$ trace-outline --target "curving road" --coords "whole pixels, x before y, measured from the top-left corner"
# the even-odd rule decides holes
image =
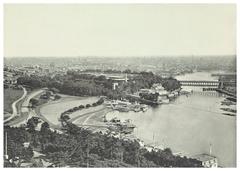
[[[11,116],[5,120],[4,119],[4,123],[9,121],[15,117],[19,114],[16,106],[17,103],[26,97],[27,93],[27,90],[23,87],[21,85],[21,89],[22,88],[24,92],[22,96],[17,100],[12,103],[12,107],[13,111]]]
[[[22,124],[26,123],[26,122],[30,117],[35,116],[34,112],[28,108],[29,104],[31,99],[45,91],[45,89],[39,89],[41,90],[37,90],[29,94],[25,97],[24,97],[23,101],[24,100],[21,106],[21,111],[19,111],[21,114],[21,116],[19,117],[11,123],[8,124],[11,126],[20,126]]]

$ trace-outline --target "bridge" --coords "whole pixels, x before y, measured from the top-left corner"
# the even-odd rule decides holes
[[[211,76],[221,77],[224,76],[236,76],[236,73],[213,73],[215,74],[211,74]]]
[[[225,86],[234,86],[232,87],[236,86],[236,81],[204,81],[190,80],[184,81],[186,80],[181,80],[179,81],[182,87],[183,86],[200,86],[215,87],[221,88]]]

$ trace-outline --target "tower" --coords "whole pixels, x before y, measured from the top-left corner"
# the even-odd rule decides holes
[[[209,153],[210,157],[212,154],[212,144],[210,142]]]
[[[115,82],[114,84],[113,82],[113,90],[117,90],[116,89],[118,85],[119,84]]]

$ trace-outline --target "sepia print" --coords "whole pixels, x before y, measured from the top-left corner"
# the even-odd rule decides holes
[[[4,126],[3,137],[4,167],[93,167],[97,168],[108,167],[141,167],[145,168],[162,167],[236,167],[236,32],[236,5],[232,4],[4,4]]]

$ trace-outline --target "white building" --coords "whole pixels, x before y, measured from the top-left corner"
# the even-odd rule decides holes
[[[212,156],[208,154],[201,154],[191,157],[192,158],[197,160],[201,162],[202,166],[206,168],[217,168],[218,166],[218,162],[216,157],[214,156]]]

